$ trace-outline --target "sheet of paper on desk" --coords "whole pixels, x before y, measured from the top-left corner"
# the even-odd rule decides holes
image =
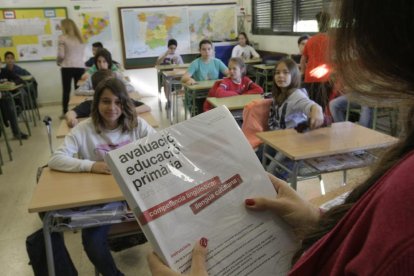
[[[163,130],[156,134],[108,153],[106,161],[140,224],[141,228],[159,256],[175,270],[183,273],[188,271],[191,263],[191,254],[194,243],[203,237],[207,238],[209,251],[207,265],[209,275],[285,275],[289,269],[292,255],[297,248],[297,244],[291,229],[271,213],[251,212],[244,207],[244,199],[259,196],[275,196],[275,191],[257,157],[232,116],[226,107],[221,106]]]

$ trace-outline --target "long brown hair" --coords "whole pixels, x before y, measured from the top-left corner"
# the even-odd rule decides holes
[[[61,21],[61,26],[63,33],[67,35],[75,38],[81,43],[83,43],[83,40],[80,32],[78,28],[72,19],[66,18],[62,20]]]
[[[126,88],[124,84],[121,80],[111,77],[103,80],[99,83],[95,90],[92,106],[91,115],[94,126],[97,133],[101,133],[105,127],[103,119],[99,112],[98,106],[103,92],[107,89],[109,90],[120,100],[122,113],[118,120],[118,125],[122,127],[122,132],[130,131],[134,129],[138,124],[137,119],[137,115],[132,101],[127,93]]]
[[[279,106],[288,98],[291,93],[300,88],[301,82],[301,78],[299,69],[297,65],[292,59],[288,58],[284,58],[276,62],[274,69],[272,92],[272,97],[273,95],[274,100]],[[291,76],[291,82],[287,88],[287,89],[283,90],[279,87],[277,85],[275,81],[276,69],[281,63],[284,63],[288,69]]]
[[[406,136],[401,138],[400,142],[386,153],[373,171],[370,177],[355,189],[347,198],[343,204],[335,207],[323,214],[318,225],[303,240],[302,247],[295,256],[293,261],[297,260],[304,252],[324,235],[329,232],[357,201],[390,169],[405,155],[414,149],[414,71],[412,67],[414,63],[414,41],[410,35],[414,29],[414,25],[411,14],[414,8],[414,2],[410,0],[387,0],[379,6],[376,0],[342,0],[338,6],[338,24],[332,32],[336,70],[346,86],[362,97],[370,97],[387,101],[391,99],[403,99],[405,103],[411,105],[405,121]],[[392,40],[394,43],[385,43]]]

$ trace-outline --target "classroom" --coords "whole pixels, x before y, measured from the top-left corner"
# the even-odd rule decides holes
[[[391,18],[387,11],[406,15],[414,6],[409,0],[394,0],[387,9],[369,0],[147,0],[140,1],[123,0],[0,0],[0,265],[3,275],[179,275],[235,275],[414,275],[414,226],[411,222],[414,179],[409,174],[413,164],[414,98],[413,69],[406,65],[413,59],[413,41],[403,36],[413,31],[407,17]],[[228,198],[216,215],[234,217],[234,227],[193,227],[207,234],[178,244],[166,254],[146,227],[187,205],[203,216]],[[192,184],[191,188],[180,188],[143,210],[132,204],[120,178],[130,177],[133,189],[150,198],[167,192],[170,173]],[[239,226],[233,210],[242,210],[239,220],[262,211],[257,224],[271,217],[278,233],[265,237],[249,224]],[[214,133],[215,119],[228,113],[231,118],[231,128]],[[167,227],[172,239],[192,229],[174,222]],[[242,193],[243,186],[266,177],[266,181],[252,194]],[[286,258],[275,258],[279,252],[265,247],[286,244]],[[218,172],[206,172],[204,178],[193,177],[203,171],[206,163]],[[393,49],[377,44],[383,41],[396,41]],[[150,138],[133,148],[131,142],[145,137]],[[179,159],[188,152],[188,156],[200,156],[200,160]],[[235,204],[230,196],[237,192],[243,196]],[[232,146],[227,132],[240,138]],[[269,270],[271,261],[281,265],[277,270]],[[257,165],[261,174],[247,176]],[[277,243],[276,235],[287,237],[285,243]],[[232,159],[246,164],[221,164]],[[123,150],[117,162],[108,160]],[[219,149],[227,144],[231,153]],[[256,239],[257,244],[248,249],[248,244]],[[250,161],[255,163],[252,168],[244,169]],[[168,183],[160,189],[148,187]],[[228,241],[229,250],[220,249]],[[115,167],[126,170],[114,173]],[[389,221],[388,229],[380,230]]]

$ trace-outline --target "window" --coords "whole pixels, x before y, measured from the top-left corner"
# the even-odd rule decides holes
[[[254,34],[288,34],[305,32],[307,33],[318,32],[318,28],[315,16],[317,13],[328,8],[329,2],[331,0],[252,0],[253,22],[252,30]]]

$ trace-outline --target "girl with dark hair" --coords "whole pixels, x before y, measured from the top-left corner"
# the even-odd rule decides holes
[[[256,51],[251,45],[246,33],[245,32],[241,32],[238,37],[238,40],[239,44],[234,47],[232,51],[232,57],[240,57],[244,59],[244,60],[248,60],[252,58],[260,58],[260,56]]]
[[[48,163],[49,167],[55,170],[70,172],[87,172],[103,174],[111,174],[109,168],[103,160],[106,153],[111,150],[139,139],[156,131],[142,119],[137,116],[132,102],[127,93],[124,85],[120,80],[113,78],[103,80],[97,87],[93,100],[91,117],[75,126],[65,138],[64,142],[53,154]],[[102,275],[123,275],[117,268],[108,247],[106,240],[110,225],[95,227],[82,230],[82,238],[85,250],[90,260]],[[83,160],[72,156],[74,155],[82,156]],[[109,203],[115,207],[121,203]]]
[[[414,41],[410,35],[414,30],[412,15],[414,8],[414,2],[410,0],[386,0],[379,5],[377,0],[340,0],[337,24],[332,37],[336,71],[350,91],[355,91],[359,96],[376,99],[397,100],[404,104],[399,106],[401,112],[404,116],[405,127],[400,142],[386,153],[368,178],[359,185],[346,199],[344,203],[321,214],[318,208],[304,200],[284,182],[270,177],[278,193],[277,198],[252,198],[246,200],[246,207],[252,210],[270,210],[282,218],[296,230],[301,229],[302,248],[298,251],[294,265],[289,275],[414,275],[414,225],[413,221],[414,207],[414,178],[411,173],[414,166],[414,71],[412,67],[414,60]],[[193,266],[197,272],[190,275],[207,275],[204,262],[207,251],[205,247],[197,244],[193,260]],[[155,275],[175,275],[152,254],[149,258],[151,268]]]

